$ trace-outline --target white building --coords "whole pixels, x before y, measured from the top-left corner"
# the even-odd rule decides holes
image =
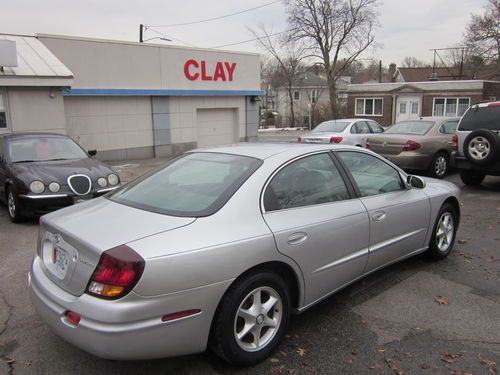
[[[50,35],[22,36],[2,34],[0,40],[16,41],[17,66],[0,68],[0,132],[49,131],[67,134],[76,140],[86,149],[98,149],[98,159],[113,160],[175,155],[189,149],[256,139],[258,124],[258,104],[256,100],[260,94],[260,63],[258,54],[242,53],[161,45]],[[0,63],[3,50],[0,45]]]

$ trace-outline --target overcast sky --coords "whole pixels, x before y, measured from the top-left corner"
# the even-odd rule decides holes
[[[195,0],[170,1],[166,0],[85,0],[79,1],[57,0],[18,0],[14,1],[0,0],[0,33],[32,34],[40,33],[61,34],[100,38],[138,41],[138,31],[140,23],[152,26],[188,22],[229,14],[270,2],[272,0],[219,0],[215,1]],[[376,31],[377,49],[372,53],[365,54],[365,58],[382,59],[384,66],[394,61],[399,65],[405,56],[413,56],[431,63],[433,54],[428,49],[454,46],[461,43],[462,35],[471,13],[480,13],[487,0],[383,0],[378,8],[380,25]],[[257,29],[261,23],[274,32],[286,29],[286,16],[282,3],[276,3],[250,12],[216,21],[186,26],[153,28],[174,38],[174,44],[182,44],[179,40],[198,47],[212,47],[247,40],[253,37],[248,28]],[[230,50],[259,51],[256,42],[224,48]],[[153,31],[148,30],[145,38],[157,36]]]

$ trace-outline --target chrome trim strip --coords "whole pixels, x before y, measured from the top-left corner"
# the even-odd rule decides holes
[[[89,194],[92,188],[92,182],[88,175],[81,174],[73,174],[67,178],[67,181],[68,185],[73,192],[77,195],[79,196],[83,196]],[[78,193],[73,187],[70,181],[74,177],[84,177],[88,180],[89,184],[89,186],[88,190],[84,193]]]
[[[394,244],[404,240],[405,239],[420,233],[424,231],[426,229],[424,228],[414,231],[395,237],[392,238],[388,240],[380,242],[371,246],[370,247],[370,252],[375,252],[380,250],[386,247]]]
[[[40,199],[51,198],[55,198],[68,197],[68,194],[61,194],[43,195],[36,195],[19,194],[19,197],[31,199]]]
[[[369,252],[368,248],[364,248],[334,261],[334,262],[325,265],[317,269],[312,272],[313,274],[316,273],[326,270],[341,264],[358,258],[369,253]]]
[[[96,191],[98,193],[111,191],[116,189],[122,185],[119,184],[113,187],[101,189]]]

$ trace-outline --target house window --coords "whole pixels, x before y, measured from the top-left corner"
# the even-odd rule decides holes
[[[462,116],[469,107],[470,105],[470,98],[434,98],[433,116],[444,116],[451,117]]]
[[[489,99],[489,101],[496,101],[496,97],[494,96],[490,96]]]
[[[383,98],[357,98],[356,103],[355,114],[359,116],[367,115],[368,116],[382,116],[383,112]]]
[[[296,101],[300,100],[300,92],[297,90],[293,92],[293,96],[295,102]]]
[[[5,97],[6,97],[5,93],[1,92],[0,93],[0,129],[8,128],[7,127],[7,116],[6,101]]]

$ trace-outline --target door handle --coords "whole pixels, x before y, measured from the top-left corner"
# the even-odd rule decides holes
[[[372,216],[372,220],[376,222],[378,222],[383,221],[386,217],[386,213],[383,211],[376,211]]]
[[[287,243],[290,245],[297,245],[303,243],[307,238],[307,233],[303,232],[298,232],[291,234],[288,238]]]

